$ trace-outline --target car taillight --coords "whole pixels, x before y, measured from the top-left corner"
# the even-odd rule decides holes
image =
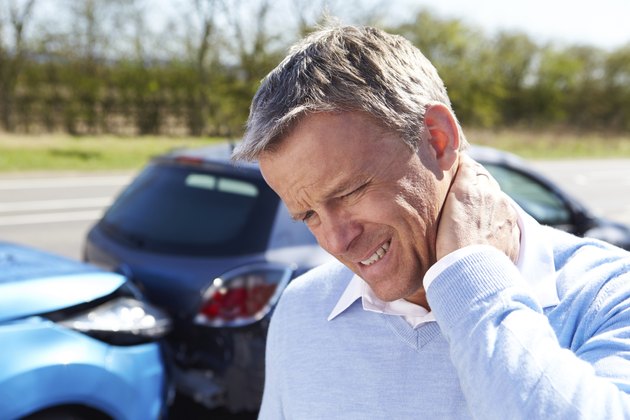
[[[243,266],[228,272],[214,280],[203,296],[203,303],[195,321],[199,324],[214,326],[238,326],[250,324],[263,318],[273,307],[291,277],[293,269],[285,265],[265,263]]]
[[[175,157],[175,161],[179,163],[190,165],[200,165],[204,162],[203,158],[190,156],[180,156],[176,158]]]

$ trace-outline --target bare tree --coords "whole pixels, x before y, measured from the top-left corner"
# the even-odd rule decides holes
[[[105,60],[118,57],[125,52],[134,49],[137,35],[136,30],[138,24],[143,25],[141,15],[144,9],[141,0],[66,0],[67,10],[69,15],[64,21],[68,25],[66,38],[68,51],[90,63],[94,63]]]
[[[64,0],[68,16],[61,20],[66,24],[65,33],[61,38],[65,40],[58,52],[73,65],[70,68],[71,74],[65,73],[63,77],[67,88],[63,114],[64,124],[67,131],[78,135],[86,130],[94,133],[107,126],[107,109],[103,109],[105,98],[108,94],[107,81],[109,66],[127,52],[134,50],[134,30],[140,8],[138,0]]]
[[[302,37],[312,30],[315,24],[323,19],[332,14],[330,1],[326,0],[292,0],[292,4],[295,18],[297,21],[297,30],[298,36]]]
[[[234,0],[223,4],[231,36],[234,41],[227,47],[231,48],[246,79],[259,76],[261,65],[265,67],[264,63],[269,57],[268,51],[276,36],[268,29],[267,19],[271,10],[271,0],[257,0],[257,7],[253,6],[251,1]],[[247,14],[242,13],[244,7],[247,7]],[[245,20],[246,15],[251,20]]]
[[[0,37],[9,32],[14,36],[9,42],[5,42],[0,38],[0,120],[5,130],[14,131],[13,110],[17,81],[23,66],[27,50],[26,43],[24,37],[26,27],[30,22],[35,5],[37,0],[20,1],[16,0],[5,0],[0,7]]]
[[[330,20],[338,20],[343,23],[373,25],[376,26],[383,26],[383,21],[388,15],[388,10],[392,8],[391,0],[347,0],[343,1],[335,0],[291,0],[293,15],[297,24],[297,35],[301,37],[312,31],[318,25],[323,24]]]
[[[222,0],[192,0],[193,17],[188,20],[194,23],[190,33],[188,43],[195,65],[197,81],[199,88],[189,102],[187,116],[189,131],[191,135],[202,135],[205,130],[210,109],[209,88],[211,75],[210,71],[219,53],[217,49],[213,48],[217,42],[216,22],[219,11],[222,5]]]

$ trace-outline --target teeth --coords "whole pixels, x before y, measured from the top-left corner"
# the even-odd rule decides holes
[[[368,258],[368,259],[361,261],[361,264],[368,266],[374,263],[382,258],[386,253],[389,248],[389,242],[388,242],[384,244],[381,247],[375,251],[373,255]]]

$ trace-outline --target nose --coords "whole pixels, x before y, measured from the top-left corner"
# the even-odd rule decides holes
[[[321,224],[315,235],[320,245],[323,248],[333,255],[338,256],[342,255],[348,252],[351,247],[354,240],[359,237],[362,231],[362,227],[360,223],[355,220],[348,214],[344,212],[329,212],[324,215],[320,215],[321,219]]]

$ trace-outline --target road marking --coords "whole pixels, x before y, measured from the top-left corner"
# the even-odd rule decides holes
[[[6,216],[0,217],[0,226],[11,226],[37,224],[57,223],[96,220],[102,216],[103,212],[102,210],[91,210],[93,211],[74,212],[54,213],[38,214],[26,215]]]
[[[0,190],[44,189],[55,188],[86,187],[101,186],[123,186],[128,184],[131,180],[131,176],[118,176],[96,177],[77,177],[67,178],[52,178],[14,179],[16,180],[6,179],[0,180]]]
[[[50,210],[72,209],[89,208],[99,207],[99,208],[111,206],[113,199],[109,197],[93,197],[95,198],[52,200],[44,200],[32,201],[0,203],[0,213],[19,212]]]

